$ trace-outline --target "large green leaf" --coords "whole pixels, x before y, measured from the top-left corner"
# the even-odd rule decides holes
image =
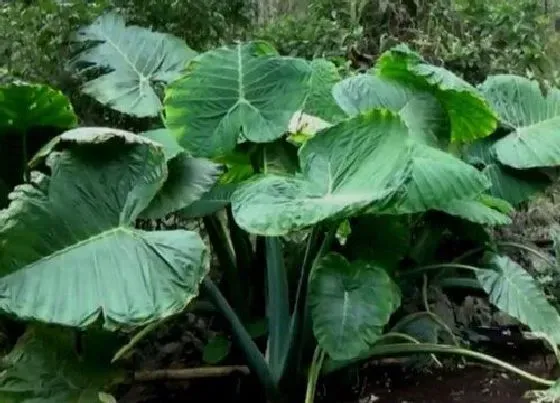
[[[469,200],[475,198],[490,186],[489,180],[475,168],[450,154],[428,146],[417,144],[414,149],[412,169],[412,179],[407,185],[407,190],[395,207],[399,213],[415,213],[430,210],[440,210],[456,200]]]
[[[313,330],[318,343],[329,355],[334,360],[349,360],[355,358],[368,351],[378,339],[392,314],[400,304],[400,294],[397,287],[383,268],[364,261],[349,262],[339,254],[331,253],[320,260],[314,268],[310,279],[308,300],[313,324]]]
[[[309,115],[318,117],[329,122],[335,123],[346,117],[335,101],[332,93],[334,85],[342,79],[334,63],[324,59],[315,59],[310,62],[311,72],[310,88],[303,109],[303,113]]]
[[[408,178],[411,151],[407,139],[407,128],[397,116],[386,110],[375,110],[339,123],[321,132],[306,142],[300,150],[299,157],[302,173],[294,176],[266,175],[240,185],[232,197],[232,210],[236,221],[240,227],[250,232],[271,236],[281,235],[313,225],[321,221],[338,217],[346,217],[390,196],[399,189]]]
[[[398,45],[380,56],[376,65],[376,72],[381,77],[395,80],[403,84],[419,89],[429,91],[440,101],[448,115],[451,125],[451,142],[467,142],[490,135],[497,127],[497,117],[481,94],[472,86],[446,69],[426,63],[420,55],[412,51],[405,45]]]
[[[489,268],[476,270],[475,273],[481,285],[488,294],[490,302],[506,313],[528,326],[535,332],[542,332],[550,336],[555,342],[560,344],[560,316],[555,308],[551,305],[535,280],[517,263],[505,256],[491,255],[488,260]]]
[[[220,173],[219,166],[206,159],[200,158],[194,158],[183,153],[168,161],[168,176],[166,181],[161,189],[156,195],[148,207],[141,213],[141,218],[163,218],[168,214],[185,208],[202,197],[206,192],[210,190],[217,180]]]
[[[406,214],[437,210],[468,220],[475,223],[496,225],[511,223],[510,218],[494,206],[481,199],[484,193],[490,186],[490,182],[486,176],[475,168],[450,154],[431,147],[416,143],[414,150],[412,168],[412,178],[406,185],[406,191],[384,207],[383,212],[390,214]]]
[[[486,166],[483,172],[485,173],[492,183],[489,193],[495,197],[503,199],[514,205],[530,199],[534,195],[545,190],[551,183],[550,179],[544,174],[540,172],[531,170],[517,170],[497,163]]]
[[[510,224],[511,220],[508,215],[505,214],[492,206],[485,204],[483,200],[473,200],[455,200],[438,209],[447,213],[475,223],[493,225],[501,225]]]
[[[162,145],[167,162],[168,176],[163,186],[145,210],[141,214],[141,218],[163,218],[168,214],[185,208],[195,201],[200,199],[216,182],[221,171],[220,166],[207,159],[190,157],[179,145],[167,129],[158,129],[143,133],[143,135]]]
[[[77,124],[77,118],[73,111],[70,101],[59,91],[45,85],[17,82],[0,87],[0,130],[14,130],[22,134],[32,127],[53,127],[65,129],[69,129]]]
[[[85,345],[80,355],[75,351],[75,335],[67,329],[32,326],[20,338],[11,352],[3,358],[4,370],[0,376],[0,400],[4,403],[105,403],[117,400],[108,400],[108,396],[103,390],[124,378],[124,373],[110,366],[110,357],[107,342],[113,344],[111,339],[98,332],[81,336]]]
[[[409,128],[411,137],[420,143],[437,146],[439,142],[449,136],[449,121],[446,113],[442,108],[440,103],[428,92],[411,87],[405,86],[394,80],[387,80],[369,73],[350,77],[336,84],[333,90],[334,97],[339,106],[351,117],[372,109],[387,109],[397,112]]]
[[[536,193],[543,191],[550,183],[550,179],[536,168],[534,169],[517,169],[501,164],[498,160],[496,153],[496,144],[504,137],[503,130],[498,131],[500,132],[491,136],[475,141],[463,150],[463,157],[465,161],[478,167],[483,170],[484,174],[488,177],[491,183],[491,188],[487,191],[493,196],[505,200],[513,205],[516,205],[531,198]]]
[[[162,108],[157,86],[164,86],[178,78],[189,61],[196,56],[196,52],[190,49],[181,39],[169,34],[154,32],[150,29],[132,25],[126,26],[123,16],[113,13],[109,13],[101,16],[90,25],[80,29],[74,39],[78,45],[90,45],[77,55],[71,62],[71,66],[80,73],[89,73],[92,69],[105,71],[100,76],[85,83],[81,90],[103,104],[121,112],[139,117],[157,116]]]
[[[196,156],[213,157],[228,153],[234,149],[239,142],[247,140],[258,143],[269,142],[281,137],[287,130],[290,120],[296,111],[301,108],[308,92],[311,70],[309,64],[304,60],[278,56],[271,46],[263,42],[252,42],[217,49],[204,53],[191,62],[185,76],[167,88],[165,102],[166,126],[170,129],[184,147]]]
[[[510,75],[496,75],[488,78],[479,88],[498,114],[502,123],[512,129],[512,133],[499,140],[496,144],[496,152],[498,160],[503,164],[516,168],[526,168],[552,166],[560,165],[560,90],[553,88],[549,88],[546,95],[541,92],[538,82],[521,77]]]
[[[0,309],[24,319],[81,327],[89,325],[98,320],[108,329],[142,325],[179,312],[198,292],[198,285],[206,273],[204,245],[198,234],[186,231],[145,232],[133,228],[137,217],[146,207],[165,181],[167,174],[165,159],[161,147],[146,138],[121,131],[98,130],[94,129],[74,129],[61,135],[58,143],[46,160],[51,176],[35,172],[32,183],[18,186],[10,196],[11,202],[8,208],[0,212]]]

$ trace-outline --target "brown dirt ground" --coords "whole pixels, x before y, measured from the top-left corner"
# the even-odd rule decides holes
[[[469,362],[465,368],[461,368],[433,371],[429,373],[421,373],[406,371],[399,365],[391,365],[375,366],[361,371],[357,381],[353,388],[354,397],[348,399],[350,391],[344,388],[337,390],[332,384],[324,385],[320,393],[324,395],[320,403],[455,403],[527,403],[531,401],[523,397],[528,390],[538,389],[538,386],[509,373],[500,371],[495,368]],[[545,366],[545,361],[539,357],[528,361],[517,363],[519,367],[532,373],[550,379],[550,364]],[[552,363],[552,359],[547,362]]]
[[[530,382],[525,381],[514,375],[500,371],[495,368],[469,362],[464,369],[453,365],[444,370],[421,371],[405,370],[401,364],[371,364],[357,372],[354,377],[342,376],[334,374],[324,379],[318,386],[317,403],[530,403],[528,399],[523,398],[526,391],[539,388]],[[228,403],[265,402],[264,397],[260,395],[259,386],[248,379],[226,378],[201,380],[190,382],[160,382],[134,385],[118,402],[123,403],[138,403],[213,402]],[[515,365],[532,373],[549,379],[552,360],[548,360],[548,365],[541,356],[529,360],[519,361]]]

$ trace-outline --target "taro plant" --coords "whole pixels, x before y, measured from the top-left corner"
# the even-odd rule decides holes
[[[163,116],[164,126],[140,135],[109,128],[75,128],[54,138],[31,159],[30,182],[14,187],[8,207],[0,212],[0,310],[30,323],[28,330],[6,359],[7,367],[0,380],[0,394],[5,400],[110,401],[107,387],[123,380],[123,372],[108,363],[119,342],[109,331],[149,330],[160,321],[181,311],[202,291],[228,321],[238,347],[244,352],[249,369],[260,379],[269,401],[313,401],[317,378],[367,358],[395,354],[425,354],[437,364],[436,354],[457,354],[494,363],[547,387],[554,384],[492,357],[462,347],[453,327],[430,310],[429,289],[451,290],[461,286],[488,294],[491,302],[548,341],[556,353],[560,330],[560,316],[528,273],[501,251],[508,246],[494,241],[487,230],[510,222],[510,211],[548,183],[541,169],[560,164],[560,147],[556,147],[557,89],[542,90],[530,80],[511,76],[491,77],[477,89],[445,69],[426,63],[422,57],[402,44],[381,55],[372,71],[342,80],[333,64],[322,59],[310,61],[281,56],[266,42],[235,43],[188,58],[176,39],[126,25],[112,14],[81,30],[96,42],[77,58],[110,71],[86,84],[86,92],[113,108],[136,116]],[[134,226],[136,218],[163,218],[169,213],[202,219],[224,277],[218,285],[208,277],[207,251],[198,234],[185,230],[143,232]],[[253,338],[255,324],[264,318],[267,324],[267,345],[263,352]],[[420,290],[423,309],[411,312],[404,305]],[[152,86],[157,80],[167,84],[163,103]],[[449,253],[447,233],[458,235],[461,243]],[[80,344],[71,343],[77,328]],[[139,44],[153,44],[144,52]],[[102,344],[108,357],[97,351]]]
[[[340,81],[329,62],[317,59],[311,62],[278,56],[266,43],[256,42],[221,48],[202,54],[188,65],[185,75],[166,89],[165,125],[191,153],[215,158],[244,149],[253,142],[250,154],[255,175],[236,185],[231,195],[219,184],[200,201],[214,202],[216,194],[230,195],[226,207],[232,244],[222,255],[221,266],[232,275],[225,278],[232,288],[248,286],[240,279],[256,267],[266,268],[265,290],[268,342],[265,354],[261,354],[242,325],[240,306],[245,302],[231,299],[231,307],[209,280],[202,284],[227,319],[254,372],[259,376],[272,401],[297,393],[298,377],[309,369],[307,401],[313,400],[314,384],[322,369],[331,371],[368,356],[401,353],[456,353],[490,361],[547,386],[554,382],[537,378],[491,357],[452,345],[437,345],[438,337],[426,343],[399,331],[410,318],[400,309],[404,291],[419,273],[437,285],[465,280],[488,293],[491,302],[555,343],[559,317],[529,275],[516,263],[495,252],[475,265],[436,262],[420,265],[431,257],[419,256],[424,234],[453,224],[466,231],[469,225],[485,236],[485,228],[509,223],[511,209],[547,183],[541,172],[518,169],[556,166],[551,144],[539,152],[549,157],[548,164],[539,158],[533,165],[520,166],[503,159],[490,139],[506,134],[513,143],[527,129],[553,142],[555,126],[553,111],[545,105],[546,95],[534,93],[543,111],[519,113],[522,101],[513,81],[511,92],[492,97],[489,87],[494,77],[477,89],[445,69],[426,63],[421,56],[400,45],[382,55],[372,71]],[[295,273],[287,269],[282,250],[286,240],[299,233],[307,242]],[[425,314],[454,341],[453,330],[432,315],[427,304]],[[290,122],[318,122],[320,128],[290,131]],[[473,163],[474,149],[494,161],[491,168],[502,175],[490,174],[484,158]],[[508,195],[506,188],[516,183],[528,183],[522,194]],[[240,229],[255,237],[253,259],[247,259],[249,242]],[[334,239],[343,228],[352,232],[344,245]],[[381,232],[381,245],[360,242],[360,237],[370,238]],[[385,237],[395,242],[414,237],[408,246],[383,241]],[[490,237],[475,238],[484,251]],[[523,78],[513,78],[533,88],[537,85]],[[227,235],[214,235],[213,243],[223,242]],[[289,159],[279,157],[287,152],[298,157]],[[429,221],[437,214],[439,228]],[[517,301],[516,296],[524,295],[526,304]],[[297,151],[283,143],[296,144]],[[532,148],[522,152],[536,154]],[[450,269],[460,270],[461,277]],[[475,277],[464,276],[466,270]],[[241,295],[252,295],[249,289]]]

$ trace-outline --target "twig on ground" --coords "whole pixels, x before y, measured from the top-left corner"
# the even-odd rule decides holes
[[[134,373],[132,380],[136,382],[147,382],[163,380],[184,380],[204,378],[223,377],[237,374],[248,375],[250,372],[247,366],[243,366],[238,366],[205,367],[198,368],[178,369],[167,369],[148,371],[138,371]]]

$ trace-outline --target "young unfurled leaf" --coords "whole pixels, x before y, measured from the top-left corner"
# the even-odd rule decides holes
[[[139,117],[157,116],[162,108],[157,84],[166,85],[178,78],[189,61],[196,56],[196,52],[189,48],[182,39],[169,34],[154,32],[150,29],[132,25],[126,26],[123,16],[113,13],[108,13],[101,16],[90,25],[80,29],[74,39],[77,44],[89,46],[82,51],[70,62],[70,66],[79,73],[86,73],[93,69],[106,70],[98,77],[85,83],[81,90],[103,104],[121,112]]]
[[[149,139],[122,131],[91,128],[72,130],[62,135],[52,146],[55,150],[48,155],[47,164],[51,172],[50,176],[35,172],[33,183],[19,186],[10,195],[11,202],[8,208],[0,212],[0,310],[23,319],[80,327],[85,327],[99,320],[108,329],[143,325],[181,311],[198,293],[198,287],[206,273],[204,244],[197,233],[186,231],[144,232],[134,228],[135,220],[151,201],[167,178],[167,167],[162,148]]]
[[[375,203],[387,198],[400,189],[409,176],[411,150],[407,140],[407,128],[397,116],[387,111],[375,110],[348,120],[343,121],[307,141],[300,150],[299,157],[302,173],[291,176],[283,175],[265,175],[240,185],[232,197],[232,208],[235,220],[240,227],[250,232],[271,236],[283,235],[335,217],[347,217]]]
[[[331,253],[320,260],[311,273],[309,288],[309,303],[313,325],[313,330],[319,346],[325,350],[333,360],[351,360],[368,351],[381,335],[390,317],[400,304],[400,294],[397,287],[383,268],[364,261],[349,262],[339,254]]]
[[[498,75],[490,77],[480,86],[480,90],[498,114],[502,123],[514,131],[510,134],[498,140],[495,146],[497,158],[502,164],[517,168],[524,168],[555,166],[560,165],[560,90],[553,88],[548,89],[547,93],[543,94],[537,82],[521,77],[510,75]]]
[[[185,76],[167,88],[165,102],[166,125],[179,140],[180,144],[195,156],[204,157],[215,157],[232,151],[240,141],[248,141],[260,143],[273,141],[284,134],[294,113],[301,108],[307,94],[311,72],[309,64],[304,60],[279,56],[270,45],[263,42],[252,42],[217,49],[204,53],[190,63]]]
[[[286,140],[290,143],[298,146],[303,144],[318,132],[332,126],[332,124],[320,118],[303,113],[303,111],[297,111],[292,118],[289,124],[287,131],[288,135]]]

